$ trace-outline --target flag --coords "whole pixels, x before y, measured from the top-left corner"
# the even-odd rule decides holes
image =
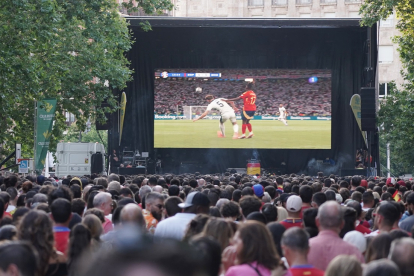
[[[398,192],[398,191],[397,189],[393,195],[392,194],[393,199],[397,202],[400,202],[401,200],[401,198]]]
[[[126,98],[126,94],[124,91],[121,96],[120,113],[120,131],[119,142],[119,146],[121,145],[121,141],[123,129],[123,125],[124,121],[125,113],[127,99]]]
[[[37,102],[36,115],[36,122],[35,157],[35,169],[40,175],[45,165],[46,157],[49,147],[50,138],[52,133],[53,123],[55,117],[56,103],[56,99],[46,99]]]
[[[364,141],[367,146],[366,131],[362,131],[361,126],[361,98],[359,94],[355,94],[351,97],[350,104],[350,105],[356,120],[364,140]]]

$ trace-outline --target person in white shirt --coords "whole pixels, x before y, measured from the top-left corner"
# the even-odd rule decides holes
[[[225,137],[225,128],[224,123],[228,120],[232,121],[234,134],[233,135],[233,139],[238,139],[238,125],[236,119],[235,111],[238,109],[235,107],[233,102],[227,102],[222,98],[216,98],[212,95],[207,95],[205,98],[209,103],[205,112],[197,118],[193,120],[193,122],[197,121],[205,117],[212,109],[216,109],[220,112],[221,116],[219,125],[220,131],[218,131],[218,137]]]
[[[283,105],[284,104],[280,104],[279,109],[279,115],[278,120],[283,122],[287,127],[288,125],[286,119],[287,118],[287,114],[288,114],[286,110]]]
[[[175,215],[159,222],[155,230],[154,236],[160,238],[169,238],[178,240],[182,240],[187,229],[188,223],[198,214],[208,214],[209,212],[210,201],[206,195],[200,192],[192,192],[188,194],[185,202],[177,205],[184,210],[182,213],[178,213]]]

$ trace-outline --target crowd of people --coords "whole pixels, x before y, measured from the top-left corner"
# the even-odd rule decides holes
[[[249,175],[228,173],[207,175],[195,174],[126,176],[120,175],[53,178],[12,175],[0,178],[0,275],[44,276],[89,275],[127,276],[131,275],[188,276],[251,276],[290,275],[363,276],[414,276],[414,227],[414,183],[408,179],[327,176],[320,173],[315,177],[300,175]]]
[[[255,88],[253,89],[257,95],[257,110],[256,115],[267,115],[274,116],[278,115],[278,110],[279,104],[283,103],[291,116],[331,116],[331,80],[330,75],[323,70],[268,70],[237,70],[237,74],[232,71],[222,73],[222,78],[227,80],[176,78],[171,78],[165,79],[159,78],[155,80],[154,111],[155,114],[170,114],[183,115],[183,106],[207,106],[203,96],[209,94],[213,95],[217,98],[232,98],[241,95],[245,90],[245,81],[241,76],[251,76],[255,77]],[[308,79],[312,74],[324,76],[319,78],[316,83],[309,83]],[[238,115],[242,109],[241,103],[235,102],[236,106],[239,110]],[[202,88],[198,92],[197,88]]]

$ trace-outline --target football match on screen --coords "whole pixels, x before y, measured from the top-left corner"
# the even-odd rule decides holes
[[[331,149],[331,70],[312,69],[178,69],[156,69],[155,76],[154,113],[154,148],[241,148],[284,149]]]

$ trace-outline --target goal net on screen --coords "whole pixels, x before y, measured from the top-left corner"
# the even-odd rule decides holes
[[[190,120],[191,120],[202,114],[206,111],[207,107],[208,106],[183,106],[183,115],[186,117],[183,119]]]

